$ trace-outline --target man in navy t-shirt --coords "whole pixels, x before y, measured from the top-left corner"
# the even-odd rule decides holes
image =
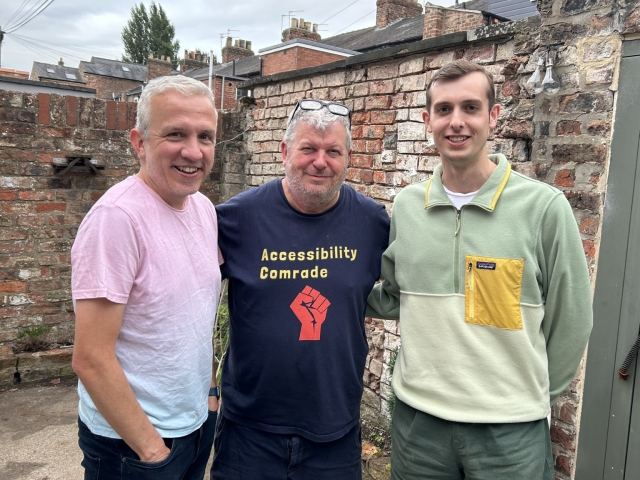
[[[345,105],[303,98],[292,111],[281,147],[286,176],[240,194],[218,207],[219,245],[225,262],[221,270],[229,282],[230,340],[223,366],[221,386],[223,399],[216,434],[211,479],[361,479],[359,410],[363,386],[363,371],[368,347],[364,330],[364,314],[367,296],[380,273],[381,255],[388,243],[389,219],[384,207],[343,184],[350,155],[350,110]]]

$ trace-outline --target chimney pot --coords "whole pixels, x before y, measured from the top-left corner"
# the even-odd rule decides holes
[[[250,41],[246,41],[246,48],[247,50],[251,50],[251,46],[252,42]]]
[[[189,58],[189,54],[187,49],[184,49],[184,58],[185,60]]]
[[[291,18],[291,28],[298,28],[298,19],[294,18]]]
[[[246,41],[242,39],[240,40],[239,41],[239,47],[245,49],[246,47]]]
[[[63,66],[64,66],[64,63],[62,58],[60,56],[58,63],[58,65]]]
[[[171,56],[167,56],[166,59],[167,62],[171,62]]]
[[[151,51],[149,54],[149,58],[152,59],[154,58],[153,54]]]
[[[318,33],[318,24],[314,23],[312,26],[312,29],[313,33]]]
[[[226,41],[226,45],[227,47],[231,47],[232,45],[232,39],[231,37],[227,37]]]
[[[305,23],[303,18],[301,17],[299,20],[299,28],[303,29],[304,27],[304,23]]]

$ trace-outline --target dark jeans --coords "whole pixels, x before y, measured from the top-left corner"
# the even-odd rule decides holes
[[[216,419],[216,412],[209,412],[208,419],[199,429],[186,436],[177,438],[164,438],[165,443],[170,450],[169,455],[160,461],[151,463],[140,461],[139,457],[123,440],[105,437],[93,434],[79,418],[79,445],[84,455],[81,465],[85,468],[84,480],[202,480],[210,454],[212,445]]]
[[[361,444],[359,423],[342,437],[331,442],[314,442],[301,436],[270,433],[240,425],[226,418],[221,414],[218,419],[216,430],[213,464],[211,470],[211,480],[361,480]]]

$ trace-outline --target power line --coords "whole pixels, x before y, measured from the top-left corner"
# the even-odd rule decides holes
[[[334,34],[335,35],[345,30],[356,23],[357,23],[373,13],[375,13],[375,10],[369,13],[352,23],[348,25]]]
[[[14,13],[7,22],[6,25],[10,25],[13,20],[19,13],[24,7],[24,5],[30,0],[23,0],[23,2],[20,6]]]
[[[348,5],[344,8],[332,16],[322,22],[319,23],[324,24],[329,20],[333,18],[345,10],[359,1],[360,0],[355,0],[354,2]]]
[[[5,33],[11,33],[15,31],[31,21],[42,13],[46,8],[52,4],[54,0],[43,0],[39,5],[35,6],[28,12],[19,20],[17,20],[18,23],[8,27]],[[35,7],[37,9],[31,13],[31,10],[34,10]],[[28,18],[23,18],[26,16]]]
[[[15,34],[15,33],[10,35],[14,38],[17,37],[26,41],[29,41],[35,44],[42,45],[43,47],[48,45],[56,47],[62,47],[69,50],[92,55],[96,50],[100,50],[117,55],[119,51],[100,47],[82,48],[75,45],[61,43],[49,42],[21,35]]]

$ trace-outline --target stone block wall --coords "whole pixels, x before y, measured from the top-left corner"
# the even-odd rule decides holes
[[[11,345],[21,331],[30,327],[68,325],[74,320],[70,291],[70,251],[78,226],[95,201],[111,186],[138,171],[138,160],[129,144],[128,135],[135,122],[136,104],[53,94],[34,94],[0,90],[0,345]],[[88,156],[106,167],[97,175],[89,171],[70,171],[61,176],[52,165],[52,158],[67,155]],[[220,163],[218,162],[200,190],[214,202],[219,202]]]

